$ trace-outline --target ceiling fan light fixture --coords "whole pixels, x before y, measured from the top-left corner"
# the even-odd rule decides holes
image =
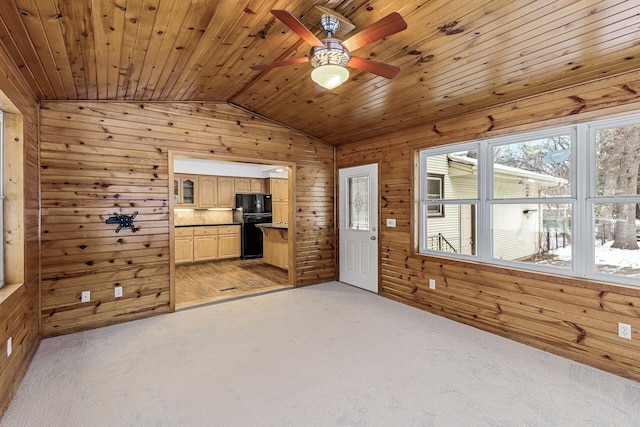
[[[338,65],[323,65],[314,69],[311,74],[312,80],[318,85],[327,89],[334,89],[346,81],[349,77],[349,73],[347,69]]]

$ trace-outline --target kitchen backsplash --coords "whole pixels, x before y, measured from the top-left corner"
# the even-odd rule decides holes
[[[174,225],[191,225],[214,224],[227,224],[233,222],[233,212],[230,210],[219,211],[199,210],[192,211],[174,211]]]

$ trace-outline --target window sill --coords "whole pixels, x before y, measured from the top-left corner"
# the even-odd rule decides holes
[[[6,284],[2,287],[0,289],[0,306],[7,300],[25,284],[19,283],[21,284]]]

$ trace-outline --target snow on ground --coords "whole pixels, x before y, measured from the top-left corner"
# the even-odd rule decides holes
[[[640,269],[640,250],[634,250],[614,249],[610,247],[613,242],[612,240],[604,245],[596,243],[595,254],[596,265],[600,266],[605,265],[615,266],[621,268]],[[569,246],[551,251],[551,253],[558,256],[558,260],[565,261],[571,261],[571,247]]]

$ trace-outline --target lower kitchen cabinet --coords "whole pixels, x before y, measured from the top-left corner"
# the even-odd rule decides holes
[[[193,262],[194,249],[193,240],[193,228],[189,227],[175,228],[175,263],[189,263]]]
[[[219,239],[217,227],[194,227],[193,249],[194,255],[193,261],[205,261],[218,259],[219,249],[218,245]]]
[[[177,227],[175,230],[175,264],[181,264],[222,259],[235,258],[239,257],[241,253],[240,229],[240,225],[231,225],[229,226],[209,226],[187,227]]]

